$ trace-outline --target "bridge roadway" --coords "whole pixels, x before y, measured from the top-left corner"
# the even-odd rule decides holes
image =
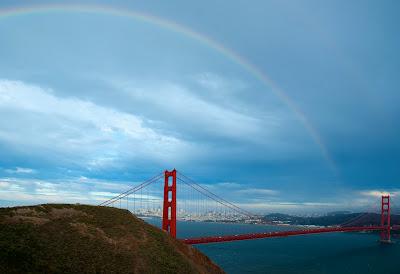
[[[209,243],[224,242],[244,240],[257,239],[268,238],[283,237],[299,235],[315,234],[335,232],[348,232],[369,231],[373,231],[388,230],[387,226],[364,226],[360,227],[330,227],[311,229],[284,231],[283,231],[256,233],[245,234],[229,235],[213,236],[193,238],[183,239],[182,241],[187,244],[200,244]],[[393,229],[399,229],[400,226],[390,228]]]

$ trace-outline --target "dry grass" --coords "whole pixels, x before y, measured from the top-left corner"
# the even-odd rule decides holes
[[[11,208],[0,208],[0,273],[149,273],[224,273],[219,267],[212,263],[210,259],[194,248],[170,237],[162,231],[137,218],[127,211],[113,208],[78,205],[40,205],[42,206]]]

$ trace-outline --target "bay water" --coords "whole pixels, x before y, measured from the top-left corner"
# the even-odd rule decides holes
[[[378,233],[329,233],[325,234],[306,235],[278,238],[261,239],[221,243],[194,245],[228,273],[267,273],[278,274],[299,273],[312,274],[316,273],[331,274],[343,273],[354,274],[400,274],[400,238],[398,244],[380,244]],[[192,222],[184,221],[178,221],[177,228],[178,238],[186,238],[203,236],[226,235],[282,230],[296,229],[290,226],[277,226],[231,223]],[[160,218],[144,218],[148,222],[159,227],[161,223]]]

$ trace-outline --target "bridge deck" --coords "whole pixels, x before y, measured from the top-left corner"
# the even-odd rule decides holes
[[[388,228],[385,226],[365,226],[361,227],[332,227],[300,230],[288,231],[267,232],[261,233],[241,234],[237,235],[215,236],[204,237],[184,239],[182,241],[187,244],[199,244],[219,242],[224,242],[244,240],[257,239],[266,238],[285,237],[290,236],[312,234],[316,234],[334,232],[346,232],[369,231],[374,231],[385,230]]]

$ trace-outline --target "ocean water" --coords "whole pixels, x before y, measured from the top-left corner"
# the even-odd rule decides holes
[[[291,237],[264,239],[196,245],[196,247],[205,254],[228,273],[268,273],[277,274],[300,273],[312,274],[316,273],[333,274],[343,273],[354,274],[400,274],[400,240],[396,239],[399,243],[389,244],[381,244],[378,240],[380,235],[372,233],[328,233],[329,234],[295,236]],[[209,235],[221,235],[281,230],[290,230],[292,227],[280,227],[264,225],[234,224],[197,222],[178,222],[177,226],[178,232],[178,238],[196,237]],[[145,220],[160,227],[160,219],[153,218]]]

